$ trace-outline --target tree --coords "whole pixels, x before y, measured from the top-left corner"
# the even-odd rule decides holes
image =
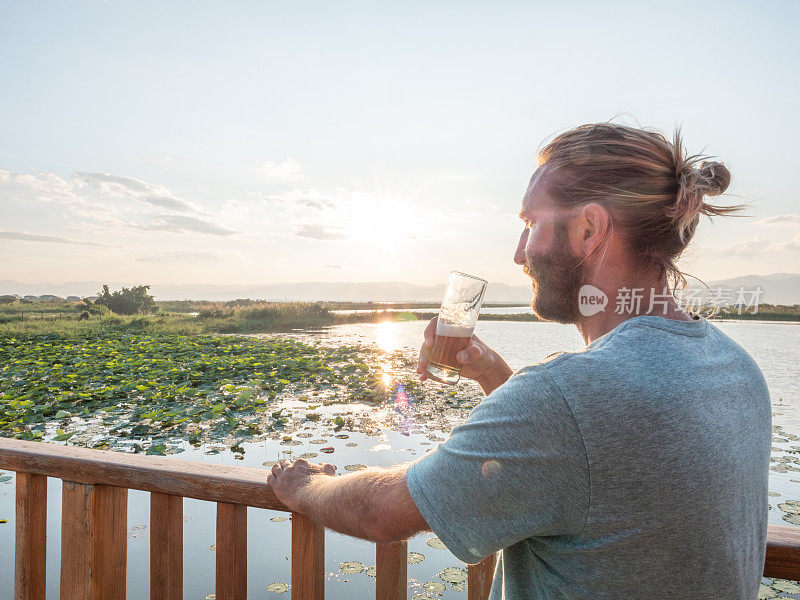
[[[107,285],[103,285],[102,291],[99,298],[94,303],[98,305],[106,306],[113,312],[117,314],[128,315],[147,313],[152,312],[155,308],[155,301],[153,297],[148,294],[149,285],[142,285],[131,288],[127,288],[123,287],[121,291],[110,292]]]

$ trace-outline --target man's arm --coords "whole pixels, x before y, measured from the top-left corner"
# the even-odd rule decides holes
[[[329,464],[315,464],[299,459],[293,463],[284,460],[274,466],[268,478],[268,482],[278,498],[292,510],[306,515],[316,522],[341,533],[377,542],[390,542],[403,540],[430,528],[419,512],[408,490],[405,479],[406,464],[390,468],[373,468],[341,476],[334,476],[334,467]]]

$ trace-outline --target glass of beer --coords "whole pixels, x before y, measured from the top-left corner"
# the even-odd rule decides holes
[[[437,323],[435,342],[427,367],[426,376],[441,383],[453,385],[459,381],[461,366],[456,359],[456,354],[468,346],[476,323],[487,284],[485,280],[461,272],[451,271],[448,280]]]

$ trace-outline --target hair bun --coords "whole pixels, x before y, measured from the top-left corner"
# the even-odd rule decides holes
[[[704,161],[700,163],[698,171],[700,176],[699,186],[705,195],[712,196],[716,196],[725,192],[729,185],[731,180],[731,175],[729,171],[723,163],[711,161]]]

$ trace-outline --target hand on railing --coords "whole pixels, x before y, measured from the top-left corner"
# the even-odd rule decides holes
[[[308,504],[305,500],[308,494],[313,492],[315,478],[335,475],[336,467],[329,463],[311,463],[304,459],[300,458],[293,463],[287,460],[283,460],[275,464],[267,478],[267,482],[279,500],[293,511],[297,512],[306,513],[308,509]]]

